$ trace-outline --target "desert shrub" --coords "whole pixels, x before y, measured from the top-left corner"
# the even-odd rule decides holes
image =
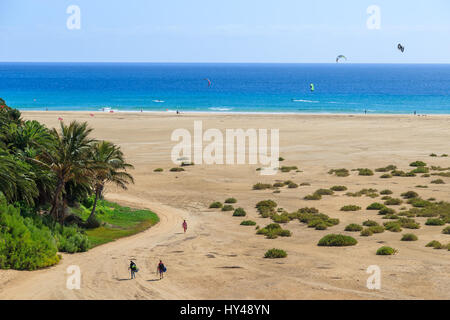
[[[217,201],[218,202],[214,202],[210,204],[209,208],[222,208],[223,206],[223,204],[222,203]]]
[[[392,175],[390,174],[384,174],[379,177],[385,179],[392,178]]]
[[[335,191],[346,191],[347,189],[347,187],[345,186],[338,185],[331,187],[330,190]]]
[[[388,189],[385,189],[379,192],[381,193],[379,194],[384,195],[389,195],[394,193],[392,191]]]
[[[281,193],[281,191],[279,190],[274,190],[273,193],[276,194]]]
[[[251,220],[245,220],[241,222],[240,225],[247,226],[252,226],[256,225],[256,222]]]
[[[387,200],[383,203],[386,205],[399,205],[403,203],[404,202],[400,199],[394,198],[392,198]]]
[[[404,176],[405,174],[405,172],[401,170],[394,170],[389,173],[393,176]]]
[[[409,192],[402,193],[401,196],[406,199],[417,198],[419,196],[416,192],[412,191],[407,191]]]
[[[278,161],[279,160],[280,161],[284,161],[285,159],[283,157],[279,157]]]
[[[432,203],[430,201],[424,200],[420,198],[412,198],[407,201],[407,203],[411,204],[413,207],[420,208],[426,207],[432,205]]]
[[[397,169],[398,168],[394,165],[388,165],[388,166],[375,169],[376,172],[387,172],[392,171]]]
[[[368,229],[373,233],[382,233],[386,230],[385,229],[383,226],[379,225],[375,226],[368,227]]]
[[[257,184],[253,185],[253,190],[263,190],[272,188],[272,185],[271,184],[261,183],[255,183]]]
[[[304,199],[305,200],[319,200],[323,197],[319,194],[315,193],[314,194],[305,196]]]
[[[0,269],[33,270],[50,266],[58,263],[60,258],[57,254],[57,244],[49,228],[45,226],[38,217],[35,221],[30,217],[25,218],[20,215],[20,209],[16,208],[11,205],[7,205],[3,199],[0,199]]]
[[[305,223],[310,227],[316,227],[321,224],[325,224],[327,227],[332,226],[339,224],[339,219],[334,219],[324,214],[322,214],[315,212],[304,212],[306,211],[301,212],[302,208],[295,214],[295,218],[297,218],[300,222]],[[303,208],[306,209],[310,209],[308,208]]]
[[[235,208],[231,205],[227,204],[222,207],[222,211],[233,211],[234,209]]]
[[[232,204],[237,203],[237,200],[234,198],[227,198],[224,202],[228,204]]]
[[[437,180],[433,180],[429,183],[436,184],[445,184],[445,182],[441,179],[435,179]]]
[[[448,157],[448,154],[442,154],[441,157]]]
[[[326,230],[328,227],[326,223],[322,222],[319,223],[315,225],[315,230]]]
[[[298,168],[295,166],[283,166],[280,168],[281,172],[289,172],[293,170],[297,170]]]
[[[293,182],[292,182],[288,184],[288,188],[298,188],[298,184],[297,184]]]
[[[411,171],[406,173],[402,176],[405,177],[415,177],[416,175],[417,174],[412,171]]]
[[[341,211],[356,211],[361,210],[361,207],[356,205],[346,205],[340,208]]]
[[[354,224],[350,224],[345,227],[345,231],[356,232],[362,231],[363,229],[364,228],[360,225],[356,224],[352,223]]]
[[[386,215],[385,215],[381,218],[383,219],[387,219],[394,220],[399,219],[399,216],[394,214],[388,214]]]
[[[244,209],[242,208],[238,208],[234,210],[233,215],[234,216],[246,216],[246,213]]]
[[[447,227],[443,229],[442,233],[445,234],[450,234],[450,226],[447,226]]]
[[[427,178],[431,176],[430,174],[423,174],[421,177]]]
[[[318,246],[352,246],[357,244],[357,240],[352,237],[338,234],[329,234],[320,239],[318,243]]]
[[[69,227],[58,225],[56,228],[58,232],[54,233],[55,237],[57,241],[58,250],[61,252],[74,253],[79,252],[83,252],[87,251],[90,247],[90,242],[87,235],[83,233],[76,227]]]
[[[414,234],[404,234],[401,239],[401,241],[417,241],[418,239],[418,237]]]
[[[373,171],[371,169],[365,168],[361,168],[357,169],[359,171],[359,175],[362,176],[370,176],[374,175]]]
[[[425,167],[426,165],[426,163],[422,161],[417,161],[410,163],[410,166],[415,167]]]
[[[445,225],[445,222],[441,219],[433,218],[429,218],[425,223],[426,225],[433,226],[440,226]]]
[[[428,186],[424,185],[417,185],[414,187],[419,188],[428,188]]]
[[[175,168],[171,168],[170,171],[171,172],[180,172],[185,171],[185,169],[180,167],[173,167]]]
[[[435,176],[448,177],[450,177],[450,172],[440,172],[438,173],[434,173],[431,175]]]
[[[375,202],[371,204],[365,209],[370,210],[380,210],[386,208],[385,205],[382,204],[377,202]]]
[[[315,191],[314,194],[325,195],[332,195],[335,193],[332,190],[328,189],[319,189]]]
[[[390,196],[386,196],[388,195],[384,196],[380,199],[383,200],[388,200],[393,198]]]
[[[401,232],[402,230],[400,223],[396,222],[387,222],[383,224],[386,230],[393,232]]]
[[[342,168],[340,169],[333,169],[328,172],[328,174],[334,174],[339,177],[345,177],[349,176],[349,170],[345,169],[346,168]]]
[[[271,215],[271,218],[274,222],[279,223],[286,223],[290,221],[291,219],[287,213],[284,213],[280,215],[279,214],[275,214]]]
[[[425,167],[417,167],[416,169],[409,171],[416,174],[422,174],[420,173],[426,174],[424,173],[429,173],[429,168]]]
[[[427,247],[431,247],[435,249],[440,249],[444,246],[438,241],[434,240],[430,242],[425,246]]]
[[[157,168],[152,171],[156,172],[163,172],[163,168]]]
[[[360,234],[362,236],[372,236],[373,234],[373,233],[369,228],[365,228],[367,229],[362,230]]]
[[[279,224],[275,223],[271,223],[265,227],[258,230],[257,233],[259,235],[264,235],[269,239],[274,239],[280,236],[286,237],[291,235],[290,231],[282,229],[282,228]]]
[[[371,220],[367,220],[363,222],[363,226],[371,227],[372,226],[376,226],[380,225],[375,221]]]
[[[286,186],[285,185],[285,183],[281,182],[276,182],[278,183],[274,183],[273,186],[274,188],[278,188]]]
[[[263,208],[267,208],[271,210],[272,212],[277,207],[277,203],[275,201],[271,200],[262,200],[264,201],[260,201],[256,204],[256,208],[260,211]]]
[[[398,251],[395,249],[391,247],[386,246],[382,246],[376,251],[376,255],[393,255],[397,253]]]
[[[432,153],[428,156],[433,157],[437,157],[437,154],[433,153]]]
[[[283,258],[287,257],[287,253],[283,250],[274,248],[269,250],[265,253],[264,258],[274,259],[279,258]]]
[[[279,232],[279,236],[284,237],[289,237],[291,236],[291,232],[288,230],[284,229]]]
[[[300,186],[310,186],[310,183],[304,182],[305,183],[301,183]]]

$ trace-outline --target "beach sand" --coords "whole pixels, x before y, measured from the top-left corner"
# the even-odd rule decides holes
[[[320,188],[328,188],[334,185],[345,185],[351,193],[364,188],[391,189],[396,197],[408,190],[415,190],[425,199],[432,197],[450,202],[450,178],[443,178],[447,184],[436,185],[429,182],[437,177],[395,177],[391,179],[379,179],[380,173],[370,176],[359,176],[354,172],[343,178],[326,174],[332,168],[376,168],[393,164],[404,170],[410,169],[409,162],[423,160],[429,165],[450,167],[450,158],[429,157],[429,153],[450,154],[450,116],[366,115],[284,115],[228,114],[120,113],[95,113],[93,117],[87,112],[50,112],[23,112],[24,119],[36,119],[51,127],[58,127],[58,119],[86,121],[94,128],[93,136],[119,144],[130,162],[136,167],[132,172],[137,182],[124,192],[108,186],[105,198],[130,206],[151,208],[160,216],[161,222],[145,232],[95,248],[85,253],[70,255],[64,253],[61,263],[55,267],[32,272],[0,271],[0,299],[450,299],[450,251],[424,247],[430,240],[438,240],[445,244],[450,243],[450,235],[441,234],[443,227],[424,226],[425,218],[415,218],[422,226],[417,230],[404,229],[402,233],[386,232],[367,237],[343,230],[348,223],[361,223],[368,219],[384,222],[376,211],[364,210],[367,205],[381,199],[346,197],[342,191],[318,201],[306,201],[302,198]],[[280,132],[280,154],[285,160],[280,164],[296,166],[304,172],[279,173],[274,176],[261,176],[256,169],[261,165],[203,165],[187,166],[185,172],[168,172],[174,166],[170,159],[171,149],[177,143],[169,140],[174,129],[183,128],[193,132],[193,120],[202,120],[204,129],[217,128],[223,131],[228,128],[278,128]],[[295,220],[282,226],[292,232],[292,237],[269,239],[255,234],[255,227],[239,226],[241,220],[252,219],[263,228],[272,220],[260,218],[254,207],[257,201],[272,199],[289,212],[305,207],[315,207],[331,217],[340,219],[340,224],[323,231],[314,230]],[[349,247],[317,247],[318,240],[328,233],[340,233],[354,236],[359,244]],[[235,206],[247,210],[247,218],[232,217],[232,213],[207,208],[212,201],[222,201],[233,196],[239,201]],[[258,182],[274,183],[278,180],[312,184],[294,189],[282,188],[278,195],[269,190],[254,191],[251,186]],[[79,265],[82,275],[81,290],[66,290],[66,268],[70,265]],[[369,275],[366,271],[371,264],[381,268],[381,290],[370,290],[365,286]],[[285,249],[289,256],[284,259],[263,259],[264,253],[271,248]],[[395,256],[376,256],[375,251],[384,244],[400,250]],[[128,263],[132,257],[140,269],[136,280],[129,280]],[[161,258],[169,270],[162,281],[157,280],[156,267]],[[358,204],[363,210],[355,212],[340,212],[340,207],[348,204]],[[415,233],[420,240],[412,242],[399,241],[403,233]],[[182,224],[184,218],[188,223],[188,231],[183,235]],[[428,185],[428,189],[419,189],[415,185]],[[160,174],[152,171],[160,167],[164,169]]]

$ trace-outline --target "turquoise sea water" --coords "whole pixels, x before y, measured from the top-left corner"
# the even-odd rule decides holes
[[[450,65],[366,64],[159,64],[145,63],[131,64],[109,63],[0,63],[0,95],[10,106],[25,110],[99,110],[106,107],[121,111],[164,111],[168,110],[222,112],[352,113],[389,113],[450,114]],[[314,93],[310,91],[310,83],[315,85]],[[211,79],[210,87],[205,79]]]

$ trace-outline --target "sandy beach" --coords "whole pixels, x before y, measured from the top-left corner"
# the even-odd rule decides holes
[[[250,114],[224,114],[124,113],[78,112],[38,112],[24,111],[22,117],[39,121],[50,127],[58,127],[58,117],[62,117],[66,123],[73,120],[87,121],[94,130],[94,138],[109,140],[120,145],[129,162],[134,165],[135,184],[126,191],[108,188],[105,195],[107,199],[133,207],[148,207],[160,216],[161,222],[145,232],[101,246],[80,254],[63,254],[63,259],[57,266],[33,272],[25,271],[0,270],[0,299],[450,299],[450,251],[424,247],[433,239],[445,244],[450,243],[450,235],[441,234],[443,227],[425,226],[426,218],[415,218],[422,226],[417,230],[404,230],[400,233],[386,231],[367,238],[343,229],[350,223],[361,223],[368,219],[384,222],[376,211],[365,210],[366,206],[381,198],[349,197],[340,192],[317,201],[307,201],[302,198],[320,188],[343,185],[352,193],[364,188],[391,189],[396,199],[405,191],[414,190],[424,199],[433,198],[450,202],[450,178],[442,178],[447,184],[429,184],[435,177],[394,177],[390,179],[379,179],[380,173],[370,176],[359,176],[353,170],[347,178],[327,174],[331,168],[377,168],[392,164],[406,171],[412,161],[421,160],[430,165],[450,167],[449,157],[430,157],[429,153],[450,154],[450,116],[374,115]],[[302,172],[279,173],[273,176],[261,176],[257,169],[261,165],[196,165],[186,167],[186,172],[168,172],[175,165],[170,158],[172,147],[177,143],[169,140],[174,129],[184,128],[192,132],[195,120],[202,120],[204,129],[275,128],[280,129],[280,154],[285,160],[280,164],[298,167]],[[303,207],[314,207],[333,218],[339,218],[340,223],[323,231],[313,230],[295,219],[282,227],[292,232],[292,237],[269,239],[256,234],[255,227],[240,226],[240,221],[250,219],[262,227],[272,222],[260,217],[255,208],[257,201],[274,199],[281,208],[291,212]],[[351,235],[358,240],[358,245],[349,247],[319,247],[316,242],[329,232]],[[239,201],[235,206],[247,210],[247,218],[232,217],[232,213],[208,208],[212,201],[222,201],[232,196]],[[293,189],[283,188],[275,195],[272,190],[251,190],[255,182],[272,183],[287,180],[311,185]],[[82,273],[81,290],[66,290],[66,268],[70,265],[79,265]],[[381,270],[381,290],[368,290],[366,268],[377,264]],[[264,253],[270,248],[281,248],[289,254],[286,259],[263,259]],[[135,281],[129,281],[128,262],[133,257],[141,269]],[[383,245],[392,246],[400,251],[394,256],[376,256],[375,251]],[[157,281],[156,267],[161,258],[169,269],[163,281]],[[415,233],[420,240],[411,242],[399,241],[403,233]],[[362,210],[354,212],[341,212],[340,207],[350,204],[361,206]],[[185,218],[188,223],[188,231],[184,235],[181,225]],[[157,168],[163,168],[164,172],[152,172]],[[428,185],[425,189],[414,187],[418,185]]]

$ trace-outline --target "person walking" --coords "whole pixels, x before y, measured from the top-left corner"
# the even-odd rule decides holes
[[[161,259],[157,267],[157,274],[159,271],[160,279],[164,279],[163,278],[164,271],[165,273],[167,269],[166,268],[162,261]]]
[[[134,279],[136,277],[135,274],[138,270],[137,266],[136,265],[133,261],[130,261],[130,265],[129,268],[131,272],[131,279]]]
[[[184,233],[186,233],[187,229],[187,223],[185,219],[182,225],[183,229],[184,229]]]

